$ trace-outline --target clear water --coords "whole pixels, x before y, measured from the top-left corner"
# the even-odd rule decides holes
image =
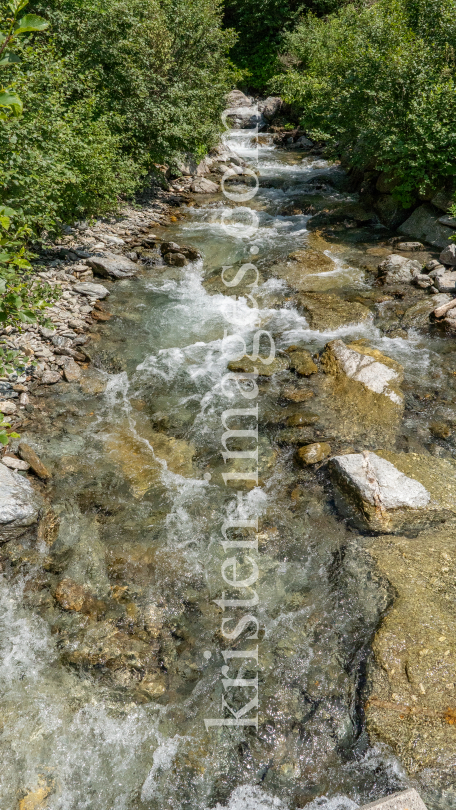
[[[236,329],[248,342],[257,328],[270,330],[279,350],[295,343],[317,352],[333,336],[364,338],[406,366],[406,390],[438,390],[448,385],[445,369],[452,366],[453,355],[443,341],[413,332],[392,337],[381,328],[382,303],[369,321],[327,333],[311,330],[286,283],[270,269],[313,240],[305,213],[285,213],[288,206],[312,197],[308,180],[339,169],[265,146],[259,148],[260,193],[247,205],[260,216],[254,239],[227,233],[221,226],[222,214],[231,210],[220,195],[191,209],[162,235],[200,247],[205,258],[181,270],[152,268],[139,279],[117,283],[109,300],[114,318],[91,344],[96,364],[105,369],[106,391],[95,396],[68,385],[44,398],[43,431],[30,439],[54,472],[51,497],[60,525],[58,538],[36,545],[10,544],[4,554],[0,594],[1,752],[0,807],[9,810],[27,793],[43,788],[47,810],[294,810],[350,810],[410,784],[392,752],[370,744],[363,726],[362,698],[370,642],[391,596],[385,583],[376,579],[359,537],[347,529],[334,512],[324,473],[301,470],[293,461],[293,449],[278,446],[274,434],[285,408],[279,392],[291,379],[286,373],[259,383],[259,487],[244,491],[242,502],[222,481],[221,414],[227,408],[250,407],[242,397],[228,399],[220,385],[231,357],[221,341],[233,304],[220,283],[221,268],[252,260],[252,243],[261,276],[258,313],[244,299],[238,308]],[[223,716],[222,694],[239,709],[255,694],[250,688],[222,687],[222,651],[230,648],[219,632],[223,615],[214,602],[227,587],[221,579],[221,524],[229,516],[258,521],[259,665],[241,659],[239,678],[258,678],[259,727],[205,728],[204,719]],[[377,243],[378,231],[374,227],[361,239],[325,245],[337,266],[323,280],[325,290],[354,296],[370,292],[373,284],[362,269],[363,252]],[[84,611],[63,611],[53,598],[59,582],[67,578],[84,586],[92,601]],[[258,156],[248,132],[232,135],[231,146],[252,162]],[[409,417],[409,436],[424,442],[425,420],[419,409]],[[321,192],[331,201],[351,196],[330,186]],[[245,631],[234,649],[253,648]]]

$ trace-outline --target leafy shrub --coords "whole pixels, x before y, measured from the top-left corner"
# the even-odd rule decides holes
[[[332,142],[351,164],[362,169],[373,168],[387,172],[392,180],[395,195],[406,206],[420,193],[436,187],[447,177],[456,174],[456,131],[454,125],[456,110],[455,59],[456,37],[456,0],[379,0],[374,5],[358,8],[351,5],[323,20],[309,14],[286,38],[287,70],[273,80],[273,88],[299,111],[302,125],[309,133]]]

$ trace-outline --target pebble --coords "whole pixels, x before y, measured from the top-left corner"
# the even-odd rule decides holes
[[[3,413],[5,415],[11,415],[17,412],[17,406],[13,401],[9,400],[0,401],[0,413]]]

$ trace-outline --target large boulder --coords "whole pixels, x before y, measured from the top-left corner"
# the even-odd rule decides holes
[[[450,244],[450,238],[454,233],[452,229],[443,225],[439,221],[440,213],[436,212],[435,208],[428,204],[423,204],[413,211],[412,215],[398,228],[399,232],[413,239],[426,242],[436,247],[443,248]]]
[[[177,168],[183,176],[194,176],[197,172],[197,164],[194,155],[188,153],[181,160],[177,162]]]
[[[397,284],[398,283],[410,283],[414,277],[422,271],[421,265],[418,261],[394,254],[391,254],[378,265],[378,274],[380,279],[385,283]]]
[[[230,108],[227,112],[226,118],[231,124],[234,129],[253,129],[257,127],[260,130],[266,129],[268,123],[266,119],[259,109],[254,106],[239,106],[241,107]]]
[[[93,256],[86,260],[86,262],[96,275],[103,277],[125,278],[133,276],[137,273],[139,269],[138,265],[124,256],[105,252],[105,256]]]
[[[341,340],[334,340],[327,344],[321,358],[322,367],[326,373],[324,389],[321,393],[320,403],[321,423],[326,436],[334,436],[342,441],[359,442],[368,447],[376,447],[393,442],[402,419],[404,403],[400,386],[403,378],[403,369],[398,363],[362,342],[345,343]]]
[[[381,451],[375,453],[363,452],[334,457],[331,461],[331,474],[335,491],[335,500],[338,510],[359,530],[374,533],[385,533],[418,532],[456,516],[456,462],[413,454],[398,454]]]
[[[248,107],[252,105],[253,101],[240,90],[234,88],[227,96],[227,101],[229,108]]]
[[[0,464],[0,545],[21,536],[24,532],[38,521],[43,504],[42,500],[35,492],[28,480],[9,469],[4,465]]]
[[[279,97],[268,97],[263,101],[259,102],[258,107],[259,111],[263,114],[264,118],[269,122],[271,122],[281,109],[282,105],[282,99]]]
[[[455,614],[456,588],[453,565],[456,554],[456,528],[447,524],[422,533],[418,538],[402,536],[378,536],[365,541],[382,578],[388,580],[395,598],[374,639],[368,672],[368,699],[366,707],[367,726],[371,739],[391,747],[415,781],[422,786],[430,797],[434,794],[437,808],[442,795],[454,796],[454,764],[456,760],[456,618]],[[411,810],[416,805],[405,804]]]
[[[456,271],[445,273],[436,277],[434,283],[438,290],[442,293],[452,293],[456,292]]]
[[[411,212],[412,208],[404,209],[402,206],[390,193],[381,193],[374,201],[373,206],[381,222],[388,228],[395,229],[407,220]]]

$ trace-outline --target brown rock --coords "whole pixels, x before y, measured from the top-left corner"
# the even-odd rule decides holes
[[[310,353],[302,348],[297,350],[289,351],[288,352],[290,359],[290,369],[294,370],[301,376],[309,376],[315,373],[318,373],[318,367],[314,362]]]
[[[167,265],[172,266],[179,267],[183,267],[189,262],[184,255],[180,253],[168,253],[164,255],[164,259]]]
[[[315,424],[319,420],[319,416],[317,414],[309,413],[298,413],[288,417],[286,424],[290,427],[296,427],[307,426]]]
[[[301,447],[297,452],[297,456],[298,460],[306,465],[312,465],[321,461],[328,457],[331,453],[331,448],[329,444],[325,443],[314,443]]]
[[[37,476],[45,480],[52,477],[52,475],[41,461],[33,449],[25,442],[21,442],[18,448],[18,452],[23,461],[28,463]]]
[[[92,593],[88,589],[69,578],[64,578],[58,585],[55,592],[55,599],[64,610],[75,612],[81,612],[86,614],[97,615],[101,614],[105,611],[106,607],[104,603],[94,597]]]
[[[81,375],[81,370],[77,363],[71,357],[65,364],[63,369],[64,377],[67,382],[71,382],[78,381]]]
[[[281,396],[285,399],[294,402],[304,402],[314,397],[315,396],[314,392],[309,390],[305,388],[301,388],[292,386],[287,386],[281,391]]]

